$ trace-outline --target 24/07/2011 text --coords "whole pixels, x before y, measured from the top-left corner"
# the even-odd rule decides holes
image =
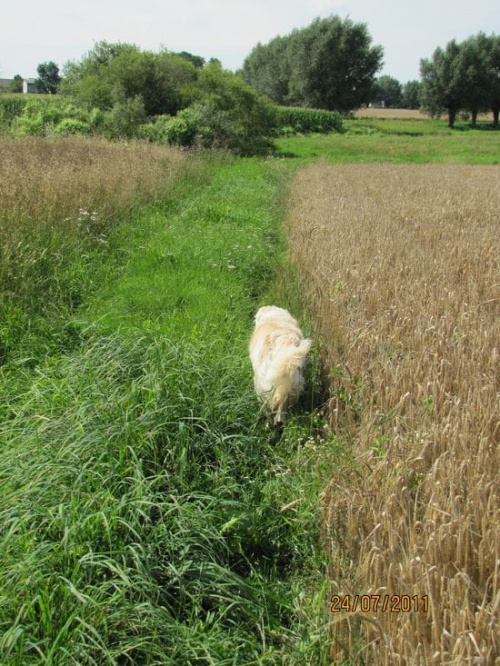
[[[344,612],[354,612],[358,611],[365,612],[417,612],[419,611],[428,612],[428,596],[424,595],[420,596],[416,595],[412,596],[408,595],[378,595],[346,595],[345,596],[335,595],[331,596],[331,613]]]

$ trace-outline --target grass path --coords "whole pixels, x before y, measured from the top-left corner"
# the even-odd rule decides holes
[[[336,453],[333,445],[319,437],[315,412],[293,417],[279,445],[271,443],[253,394],[246,346],[253,313],[283,259],[279,228],[287,168],[279,161],[241,160],[215,167],[212,180],[162,211],[148,211],[137,224],[123,230],[124,263],[77,317],[83,344],[68,355],[53,356],[37,368],[27,390],[9,397],[8,417],[0,425],[0,578],[0,661],[4,664],[319,664],[325,662],[324,576],[317,516],[318,496]]]
[[[163,211],[148,212],[139,225],[123,228],[128,257],[119,280],[114,277],[108,289],[99,295],[91,315],[114,327],[129,326],[177,337],[216,337],[222,321],[248,332],[248,317],[257,296],[272,277],[280,251],[279,213],[273,201],[284,175],[279,163],[265,166],[260,160],[243,160],[218,167],[209,186],[197,186],[180,205],[174,205],[166,217]]]

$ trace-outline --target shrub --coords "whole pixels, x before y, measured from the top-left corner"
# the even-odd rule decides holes
[[[165,114],[151,115],[145,98],[141,93],[130,97],[130,87],[126,87],[123,81],[117,81],[109,91],[108,108],[104,104],[102,109],[75,106],[64,98],[53,100],[37,100],[26,105],[12,123],[12,133],[22,136],[42,136],[99,133],[111,139],[138,137],[151,142],[182,146],[198,145],[204,148],[230,150],[240,155],[261,154],[272,149],[272,137],[275,133],[276,112],[273,106],[258,96],[256,92],[233,73],[223,70],[220,64],[214,62],[203,67],[197,75],[197,81],[189,81],[178,90],[180,103],[190,105],[183,109],[175,108],[176,115]],[[165,57],[162,61],[165,78],[170,72],[170,66],[191,67],[181,58],[174,59]],[[140,58],[134,50],[134,58]],[[84,86],[85,78],[79,81]]]
[[[272,146],[270,138],[275,133],[276,116],[274,107],[259,96],[254,90],[235,75],[222,69],[219,64],[215,63],[204,68],[200,74],[199,86],[205,96],[196,106],[202,129],[201,136],[203,144],[207,147],[224,147],[244,155],[267,152]]]
[[[44,136],[46,132],[46,127],[41,117],[34,117],[24,116],[20,118],[16,118],[11,127],[14,134],[21,136]]]
[[[91,131],[91,126],[87,123],[76,119],[70,118],[65,118],[56,126],[54,130],[55,134],[64,136],[80,134],[90,134],[92,130]]]
[[[26,106],[28,100],[21,96],[6,96],[8,95],[0,97],[0,127],[5,128],[9,128],[13,120],[22,114]]]
[[[87,110],[65,102],[43,100],[31,102],[25,105],[22,114],[14,118],[11,127],[13,133],[22,136],[43,136],[77,134],[87,134],[97,131],[103,123],[103,113],[97,109]]]
[[[148,122],[140,126],[138,130],[138,138],[155,143],[168,143],[167,128],[172,116],[167,115],[160,115],[155,117],[154,117]]]
[[[169,119],[165,126],[165,136],[168,143],[172,145],[191,146],[195,140],[196,136],[200,134],[200,119],[195,106],[179,112],[176,117]]]
[[[111,110],[104,114],[103,126],[105,135],[109,138],[131,138],[137,136],[139,131],[139,127],[146,121],[146,114],[142,97],[137,96],[131,99],[124,99],[116,103]]]
[[[274,132],[275,122],[275,115],[273,107],[261,98],[248,86],[235,75],[222,69],[218,63],[212,63],[201,71],[198,83],[199,99],[188,108],[180,112],[168,122],[166,134],[169,143],[184,146],[199,145],[204,148],[226,149],[242,155],[246,155],[267,152],[272,146],[270,138]]]

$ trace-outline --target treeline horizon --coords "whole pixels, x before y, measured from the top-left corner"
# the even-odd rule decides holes
[[[241,73],[242,78],[260,93],[278,105],[311,107],[344,113],[371,104],[389,107],[420,108],[433,117],[448,113],[451,128],[459,111],[470,113],[474,126],[479,113],[491,111],[497,128],[500,106],[500,37],[481,32],[459,43],[452,39],[444,48],[437,47],[431,58],[421,58],[420,63],[421,80],[410,80],[403,84],[390,75],[375,76],[383,64],[383,46],[374,46],[366,24],[332,16],[325,19],[317,19],[305,28],[297,29],[286,35],[273,38],[266,44],[258,43],[244,61]]]
[[[317,18],[310,25],[272,39],[266,44],[258,43],[247,56],[241,69],[234,72],[224,68],[217,58],[206,59],[185,51],[179,53],[162,49],[157,52],[142,49],[134,44],[100,42],[79,61],[71,61],[65,64],[62,78],[57,65],[52,61],[38,65],[37,87],[40,92],[61,93],[75,96],[78,103],[102,109],[111,109],[118,99],[142,100],[146,117],[168,114],[174,116],[200,99],[198,81],[204,70],[218,66],[226,75],[243,81],[261,97],[279,106],[309,108],[348,113],[364,106],[419,109],[434,117],[447,113],[451,128],[459,112],[470,114],[474,126],[479,113],[492,112],[494,124],[497,128],[500,106],[500,36],[481,32],[459,43],[452,39],[444,48],[437,47],[431,58],[422,58],[420,62],[421,80],[410,80],[404,84],[387,74],[376,77],[383,65],[383,46],[373,44],[367,25],[333,15],[324,19]]]
[[[259,92],[278,105],[311,107],[345,113],[353,110],[369,102],[375,75],[383,66],[383,46],[372,46],[371,37],[365,24],[353,22],[349,19],[342,20],[337,15],[324,19],[316,19],[307,27],[295,30],[284,36],[277,36],[265,45],[258,43],[246,58],[241,71],[242,78]]]

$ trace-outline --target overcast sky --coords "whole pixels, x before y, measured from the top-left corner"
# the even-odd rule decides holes
[[[134,43],[144,49],[158,50],[162,46],[174,51],[188,51],[206,58],[217,57],[226,68],[234,70],[239,68],[250,51],[258,42],[265,43],[278,34],[285,35],[295,28],[305,27],[315,18],[334,14],[367,24],[373,43],[383,45],[385,55],[382,73],[392,75],[402,82],[419,77],[419,60],[423,57],[430,57],[437,46],[443,46],[454,37],[459,41],[479,32],[500,34],[500,0],[82,0],[1,0],[0,19],[0,78],[11,78],[17,73],[26,78],[36,76],[37,64],[53,59],[61,68],[69,60],[79,60],[100,40]]]

